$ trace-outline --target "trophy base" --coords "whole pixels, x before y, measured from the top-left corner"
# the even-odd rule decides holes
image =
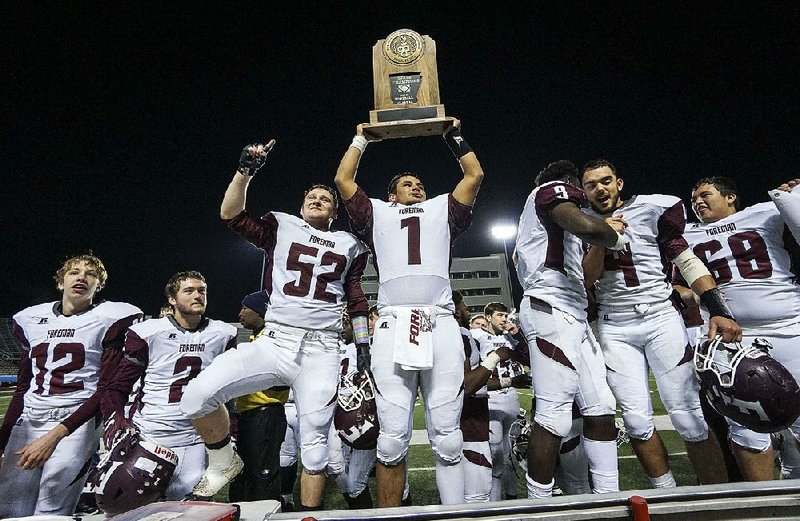
[[[436,135],[441,135],[453,122],[455,118],[444,116],[444,105],[431,105],[433,106],[413,107],[392,109],[374,110],[370,111],[370,122],[362,126],[365,133],[375,138],[382,139],[389,139]]]

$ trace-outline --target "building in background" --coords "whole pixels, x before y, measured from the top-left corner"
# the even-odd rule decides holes
[[[480,257],[453,257],[450,269],[450,279],[453,289],[460,291],[471,313],[478,313],[483,311],[485,305],[491,302],[502,302],[512,308],[516,307],[512,295],[512,287],[509,264],[505,255],[501,253]],[[376,304],[378,289],[378,276],[371,259],[362,279],[363,289],[371,305]]]

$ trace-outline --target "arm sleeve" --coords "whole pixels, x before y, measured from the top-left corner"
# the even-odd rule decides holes
[[[98,415],[100,411],[100,404],[101,398],[111,380],[116,377],[115,373],[122,356],[122,349],[124,342],[124,336],[129,326],[142,319],[142,314],[138,313],[116,321],[108,330],[102,342],[103,350],[100,363],[100,371],[98,384],[95,393],[74,412],[61,422],[68,430],[70,434],[90,419]]]
[[[452,238],[454,239],[468,230],[471,225],[473,213],[472,214],[473,207],[468,205],[463,204],[456,200],[451,192],[448,196],[448,221],[450,228]]]
[[[347,302],[347,309],[351,317],[358,315],[366,315],[369,311],[369,304],[363,291],[361,284],[361,279],[367,263],[369,252],[365,251],[359,255],[353,260],[349,269],[345,277],[344,286],[344,291]]]
[[[112,381],[108,382],[101,399],[101,410],[104,418],[108,418],[115,411],[121,411],[127,402],[131,391],[135,383],[144,373],[149,361],[149,345],[133,331],[128,330],[125,339],[125,344]]]
[[[369,245],[372,245],[372,236],[373,212],[372,203],[364,190],[360,186],[353,197],[343,203],[349,216],[349,220],[351,231],[360,239]]]
[[[689,248],[687,241],[683,238],[686,222],[685,210],[681,201],[665,210],[657,220],[657,235],[656,240],[663,255],[670,261]]]
[[[277,220],[272,213],[268,213],[258,219],[251,216],[244,210],[240,214],[233,218],[224,221],[229,228],[237,233],[257,247],[267,251],[273,249],[276,241],[278,224]]]

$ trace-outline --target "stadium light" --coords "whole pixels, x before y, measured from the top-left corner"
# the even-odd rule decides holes
[[[508,241],[511,240],[513,249],[513,241],[516,239],[517,229],[516,225],[506,223],[493,225],[490,230],[493,237],[503,242],[503,250],[504,262],[506,269],[506,277],[511,299],[512,301],[510,307],[515,307],[514,290],[511,274],[511,270],[513,269],[508,249]]]
[[[515,237],[518,228],[514,225],[504,224],[499,224],[491,227],[491,233],[494,238],[499,239],[505,241]]]

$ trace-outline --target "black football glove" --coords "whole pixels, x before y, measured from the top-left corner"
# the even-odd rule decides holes
[[[264,165],[268,154],[271,149],[268,145],[251,144],[245,147],[244,147],[240,156],[237,172],[243,175],[252,176]],[[259,153],[258,148],[259,146],[263,146],[263,150]]]

